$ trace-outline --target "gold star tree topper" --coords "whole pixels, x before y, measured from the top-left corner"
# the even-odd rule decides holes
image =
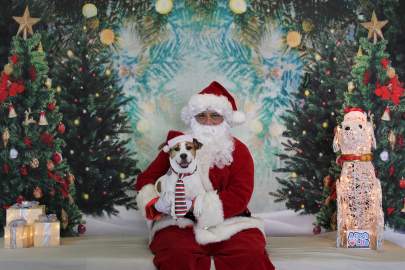
[[[369,40],[372,36],[374,45],[377,41],[377,35],[384,39],[381,29],[388,23],[388,20],[378,21],[374,10],[372,14],[371,21],[369,22],[365,22],[360,24],[367,29],[368,29],[368,38]]]
[[[32,26],[40,21],[40,20],[41,19],[37,18],[30,17],[28,6],[27,6],[24,12],[23,16],[19,17],[13,16],[13,19],[19,24],[19,28],[17,34],[18,36],[22,31],[23,35],[23,39],[27,39],[27,32],[33,35],[33,31]]]

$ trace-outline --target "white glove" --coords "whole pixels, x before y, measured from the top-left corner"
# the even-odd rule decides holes
[[[205,194],[200,194],[196,196],[194,202],[194,206],[193,213],[196,218],[198,218],[202,213],[203,199]]]
[[[160,212],[163,213],[170,215],[172,202],[174,202],[174,193],[172,192],[163,192],[159,198],[154,205],[155,209]]]

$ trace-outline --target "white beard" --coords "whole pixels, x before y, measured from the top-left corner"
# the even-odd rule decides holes
[[[197,139],[203,144],[202,148],[198,152],[198,157],[201,162],[209,164],[209,168],[215,166],[222,169],[226,166],[231,164],[233,160],[232,153],[234,149],[234,145],[233,138],[230,132],[230,127],[228,123],[224,121],[219,125],[201,125],[193,118],[191,121],[191,127],[192,135]]]

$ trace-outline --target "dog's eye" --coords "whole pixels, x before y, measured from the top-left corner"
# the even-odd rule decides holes
[[[175,151],[177,152],[180,151],[180,147],[175,147],[174,150]]]
[[[350,130],[350,128],[351,127],[347,126],[346,125],[345,130]]]
[[[360,124],[359,123],[359,128],[362,129],[362,125]]]
[[[190,146],[186,146],[186,150],[191,150],[193,148]]]

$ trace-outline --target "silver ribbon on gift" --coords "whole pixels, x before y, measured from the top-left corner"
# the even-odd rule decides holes
[[[42,246],[48,246],[52,235],[51,228],[52,222],[57,222],[58,220],[56,214],[51,214],[47,215],[40,215],[37,220],[36,222],[40,223],[44,223],[43,225],[44,230],[44,234],[42,240]]]
[[[24,210],[27,209],[29,209],[35,207],[39,205],[39,202],[35,201],[22,201],[21,203],[17,203],[11,206],[11,208],[18,209],[20,210],[19,216],[25,219],[29,218],[27,216],[28,212]]]
[[[18,219],[11,221],[8,225],[10,228],[10,248],[16,248],[17,246],[17,228],[23,226],[25,226],[27,223],[28,222],[24,219]]]

